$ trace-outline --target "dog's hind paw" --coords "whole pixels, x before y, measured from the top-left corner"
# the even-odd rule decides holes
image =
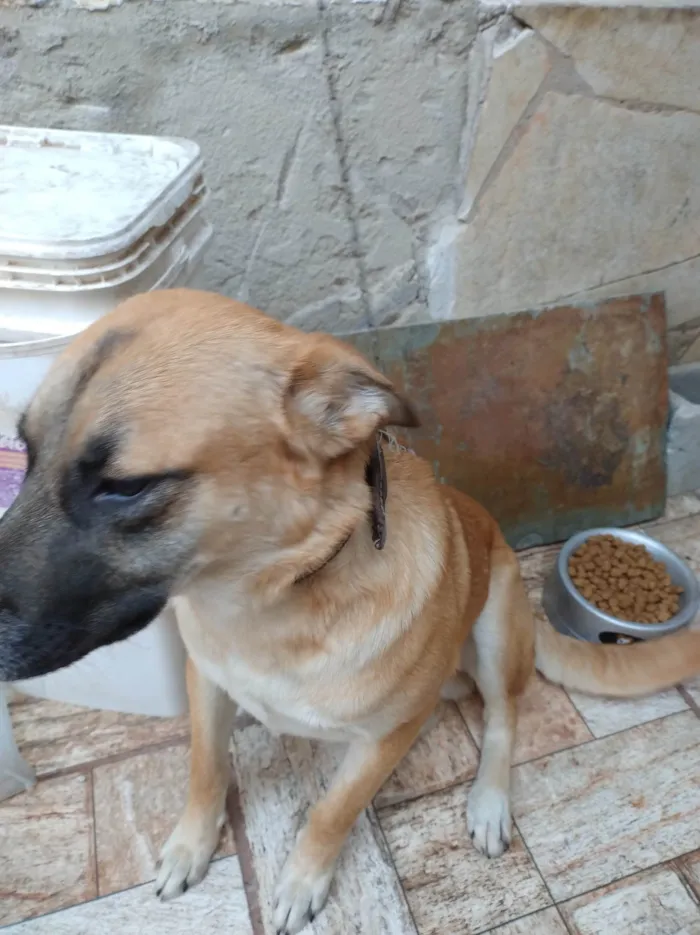
[[[313,920],[323,907],[326,901],[333,876],[334,866],[321,870],[307,863],[295,850],[290,856],[282,872],[276,891],[274,915],[274,928],[278,935],[295,935]]]
[[[470,792],[467,808],[467,821],[469,834],[476,850],[490,858],[500,857],[509,847],[511,842],[511,817],[508,793],[500,788],[479,784],[478,778]]]
[[[188,888],[201,881],[206,874],[211,858],[217,848],[224,820],[223,817],[217,820],[208,820],[195,823],[184,820],[180,822],[162,849],[155,887],[157,896],[163,900],[172,899],[186,892]]]

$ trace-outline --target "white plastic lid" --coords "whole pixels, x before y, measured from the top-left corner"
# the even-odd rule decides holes
[[[195,143],[179,139],[0,126],[0,256],[9,259],[76,259],[102,257],[126,249],[153,227],[165,224],[190,195],[202,168],[199,148]]]

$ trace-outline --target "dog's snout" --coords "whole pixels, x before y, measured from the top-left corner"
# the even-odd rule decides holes
[[[52,503],[45,487],[29,482],[0,523],[0,681],[12,681],[44,675],[71,664],[95,649],[125,638],[146,626],[162,609],[167,599],[167,584],[123,572],[112,558],[116,550],[106,539],[87,534],[68,519],[59,506]]]

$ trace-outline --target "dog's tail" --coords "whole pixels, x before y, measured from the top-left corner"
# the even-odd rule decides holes
[[[549,680],[570,689],[586,693],[614,697],[630,697],[649,694],[669,688],[700,674],[700,629],[689,629],[655,640],[624,646],[586,643],[560,634],[542,617],[536,615],[536,668]]]

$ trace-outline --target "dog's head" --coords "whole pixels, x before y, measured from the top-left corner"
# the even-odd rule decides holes
[[[292,582],[300,561],[316,554],[367,510],[369,495],[361,471],[370,441],[380,426],[416,424],[413,413],[388,382],[356,352],[328,336],[303,334],[238,303],[205,293],[177,289],[132,298],[79,336],[56,362],[19,424],[27,448],[28,469],[21,493],[0,522],[0,680],[15,680],[48,673],[143,628],[159,613],[170,595],[197,579],[222,572],[255,580],[278,575],[278,581]]]

